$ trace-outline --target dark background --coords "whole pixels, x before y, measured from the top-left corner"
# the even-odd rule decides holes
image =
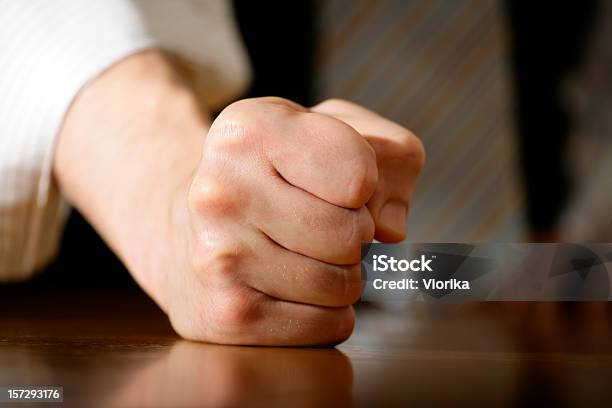
[[[560,86],[565,77],[581,59],[583,49],[597,13],[597,1],[589,0],[554,4],[520,1],[507,1],[506,8],[512,41],[510,62],[515,75],[517,93],[514,101],[526,198],[528,222],[533,232],[553,230],[572,189],[565,159],[567,136],[571,127],[570,118],[560,102]],[[313,64],[315,47],[315,1],[273,1],[264,3],[241,0],[234,0],[236,18],[251,60],[254,81],[244,97],[274,95],[291,99],[307,106],[315,103]],[[40,287],[138,287],[119,261],[77,211],[73,210],[67,225],[60,254],[55,262],[25,285]]]

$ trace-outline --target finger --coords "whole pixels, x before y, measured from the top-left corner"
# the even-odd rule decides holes
[[[381,241],[395,242],[404,239],[406,234],[407,213],[417,177],[424,163],[425,155],[423,146],[419,139],[405,128],[364,108],[346,101],[336,100],[330,100],[316,106],[310,110],[334,117],[346,123],[359,132],[369,143],[376,153],[379,177],[375,192],[367,204],[376,223],[376,231],[375,238]]]
[[[257,231],[252,231],[244,238],[249,244],[249,257],[240,264],[239,280],[245,284],[276,299],[322,306],[339,307],[351,305],[358,300],[362,293],[361,271],[360,264],[340,266],[319,261],[287,250],[279,246],[263,234]]]
[[[273,297],[285,300],[327,306],[345,306],[354,303],[361,295],[361,280],[359,264],[362,239],[369,242],[374,232],[373,222],[367,209],[351,210],[331,205],[296,188],[283,191],[278,195],[263,190],[263,196],[275,197],[275,206],[268,206],[263,198],[250,200],[263,204],[264,213],[260,208],[251,208],[261,213],[255,220],[245,215],[238,214],[231,187],[225,194],[214,193],[220,190],[208,177],[203,177],[199,185],[199,194],[201,199],[199,220],[204,221],[209,227],[197,252],[202,260],[207,279],[214,282],[239,281]],[[348,236],[352,229],[359,230],[358,223],[365,224],[367,237]],[[335,264],[319,261],[319,257],[332,260]],[[343,228],[349,233],[338,233]],[[346,266],[337,265],[344,261]]]
[[[377,181],[377,171],[375,153],[369,144],[353,129],[341,121],[326,115],[320,115],[280,98],[258,98],[235,103],[226,108],[212,126],[207,143],[229,144],[233,148],[250,144],[258,147],[261,156],[265,157],[276,172],[288,183],[304,190],[330,203],[347,208],[359,208],[369,200],[374,191]],[[253,155],[251,148],[249,155]]]
[[[235,168],[228,172],[219,172],[217,168],[230,166],[239,167],[235,162],[227,163],[222,166],[214,164],[214,158],[207,158],[207,164],[201,169],[197,182],[191,188],[190,194],[193,199],[192,210],[199,214],[198,219],[212,223],[218,222],[227,223],[236,222],[252,225],[279,246],[308,257],[325,262],[340,265],[359,264],[361,257],[361,245],[372,241],[375,229],[373,220],[367,208],[349,209],[331,204],[303,190],[288,184],[279,176],[262,174],[262,169],[250,168],[248,172]],[[264,177],[268,179],[255,190],[251,187]]]
[[[242,335],[238,336],[238,342],[246,344],[257,344],[279,346],[297,346],[330,345],[339,343],[347,339],[353,331],[355,320],[354,309],[350,306],[339,308],[330,308],[270,299],[261,303],[264,318],[255,324],[247,325],[247,330],[239,330]]]
[[[238,281],[276,298],[298,302],[328,306],[345,306],[354,303],[361,295],[361,280],[359,267],[361,243],[371,241],[374,231],[373,221],[367,209],[351,210],[332,205],[301,190],[278,181],[259,191],[260,195],[241,200],[251,202],[249,216],[241,210],[236,194],[236,190],[243,191],[239,183],[249,184],[249,179],[240,178],[225,189],[221,188],[220,182],[207,174],[199,179],[197,194],[199,199],[197,222],[205,222],[208,227],[200,237],[203,242],[197,249],[198,263],[205,272],[208,280],[221,282]],[[322,262],[316,259],[327,259],[333,263]],[[274,197],[273,201],[267,202],[266,197]]]
[[[232,290],[218,291],[212,292],[212,299],[208,299],[211,307],[206,310],[204,318],[199,321],[201,326],[193,325],[189,328],[181,328],[180,333],[188,339],[216,343],[242,345],[297,346],[327,345],[336,344],[348,338],[354,327],[355,316],[351,306],[337,308],[323,307],[277,300],[251,288],[236,285]]]
[[[282,180],[276,180],[264,187],[261,199],[257,201],[261,206],[253,211],[252,219],[254,224],[275,243],[289,250],[321,261],[340,265],[355,264],[359,263],[361,258],[361,244],[372,241],[374,234],[374,222],[368,210],[364,207],[357,209],[349,209],[333,205],[295,187],[286,185]]]

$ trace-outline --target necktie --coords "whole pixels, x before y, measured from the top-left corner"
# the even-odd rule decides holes
[[[441,1],[431,0],[332,0],[321,2],[317,38],[316,79],[319,98],[340,97],[359,103],[409,128],[423,140],[427,153],[427,162],[418,183],[411,206],[408,237],[413,242],[452,242],[515,241],[520,239],[523,231],[523,212],[510,107],[511,89],[502,1],[474,0]]]

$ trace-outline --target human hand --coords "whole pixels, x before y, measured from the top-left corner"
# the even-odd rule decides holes
[[[407,211],[415,182],[424,159],[423,144],[411,133],[402,127],[352,103],[332,99],[309,109],[280,98],[260,98],[240,101],[227,107],[213,123],[204,144],[200,166],[193,179],[188,197],[190,219],[187,248],[188,268],[170,301],[168,312],[175,329],[189,339],[234,344],[300,345],[337,343],[347,338],[353,330],[354,314],[351,306],[361,295],[360,246],[374,238],[388,242],[401,241],[405,236]]]
[[[128,268],[134,278],[168,315],[178,333],[189,339],[232,344],[285,345],[332,344],[348,338],[355,322],[352,305],[361,294],[360,245],[375,238],[388,243],[404,239],[407,213],[413,188],[424,159],[422,143],[406,129],[354,104],[332,99],[309,109],[280,98],[263,98],[238,101],[225,109],[211,127],[193,92],[180,78],[179,71],[159,51],[152,50],[126,58],[98,77],[77,96],[64,122],[54,158],[54,171],[63,194],[91,223]]]

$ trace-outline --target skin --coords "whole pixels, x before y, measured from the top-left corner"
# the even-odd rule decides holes
[[[228,344],[273,345],[318,345],[342,342],[352,333],[355,318],[352,305],[361,295],[360,244],[374,239],[394,243],[405,238],[407,213],[415,181],[425,159],[421,141],[403,127],[357,105],[334,99],[309,108],[275,97],[242,100],[227,106],[212,124],[178,66],[155,50],[126,57],[80,91],[65,119],[56,150],[54,172],[63,194],[90,222],[120,258],[140,285],[166,311],[175,330],[186,339]]]

